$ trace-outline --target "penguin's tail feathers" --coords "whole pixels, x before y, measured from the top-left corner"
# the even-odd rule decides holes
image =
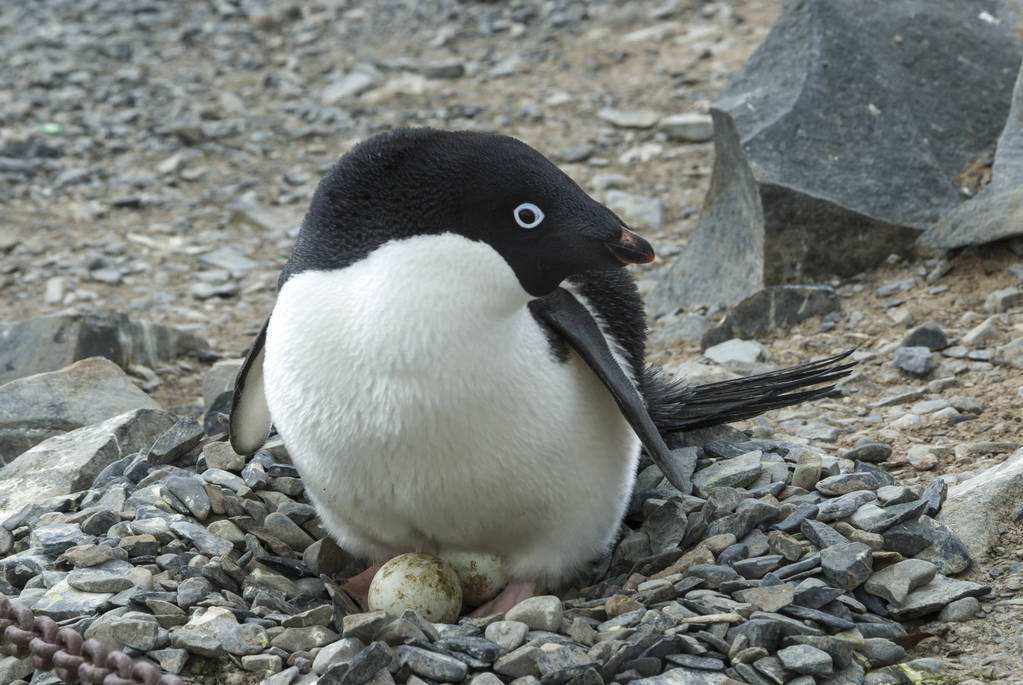
[[[837,395],[836,383],[849,376],[856,362],[847,361],[853,349],[831,357],[771,372],[725,381],[693,386],[686,383],[684,379],[669,380],[659,368],[647,367],[643,379],[643,393],[651,417],[662,436],[671,433],[708,427],[752,418],[771,410]]]

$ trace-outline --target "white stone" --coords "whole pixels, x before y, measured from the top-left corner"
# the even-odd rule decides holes
[[[764,361],[767,357],[767,352],[765,347],[757,341],[743,340],[735,338],[711,347],[704,352],[704,356],[717,364],[726,365],[730,363],[751,364]]]

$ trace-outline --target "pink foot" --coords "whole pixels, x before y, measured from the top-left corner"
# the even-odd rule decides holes
[[[385,562],[380,562],[370,566],[362,572],[346,580],[341,586],[364,610],[368,610],[368,591],[371,583],[375,575]]]
[[[469,616],[474,617],[485,617],[505,613],[520,602],[536,594],[537,586],[535,579],[511,582],[498,596],[474,610]]]

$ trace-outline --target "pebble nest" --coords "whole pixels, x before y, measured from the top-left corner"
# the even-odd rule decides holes
[[[119,459],[100,472],[89,489],[29,505],[0,525],[0,590],[48,616],[198,682],[339,683],[433,682],[516,683],[789,683],[898,683],[941,666],[934,658],[904,663],[911,622],[946,609],[967,613],[989,587],[952,578],[971,564],[963,543],[935,519],[948,489],[940,478],[923,487],[902,487],[877,463],[892,457],[887,445],[866,442],[837,458],[795,441],[756,439],[727,427],[675,437],[672,455],[688,481],[687,491],[676,490],[648,460],[643,463],[618,544],[571,588],[523,601],[505,615],[436,625],[409,611],[398,617],[360,610],[337,586],[364,566],[333,543],[304,495],[303,482],[278,440],[246,460],[204,433],[196,417],[182,417],[147,450]],[[31,668],[11,657],[2,663],[4,683],[28,678]],[[46,674],[35,674],[31,683],[57,682]]]

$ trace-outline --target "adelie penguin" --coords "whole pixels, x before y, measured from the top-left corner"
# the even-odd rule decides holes
[[[645,363],[646,322],[641,298],[625,266],[654,260],[653,247],[533,148],[513,138],[495,134],[418,129],[395,131],[370,138],[341,158],[320,182],[280,281],[276,305],[250,350],[237,380],[230,424],[230,440],[237,453],[252,454],[276,427],[325,526],[345,550],[379,563],[399,553],[455,550],[492,553],[502,558],[513,582],[478,614],[501,612],[540,589],[554,586],[606,551],[614,539],[630,497],[641,446],[672,481],[678,481],[662,435],[755,416],[767,410],[821,397],[848,371],[838,357],[756,377],[695,387],[668,381]],[[347,585],[355,592],[364,591],[376,565]]]

